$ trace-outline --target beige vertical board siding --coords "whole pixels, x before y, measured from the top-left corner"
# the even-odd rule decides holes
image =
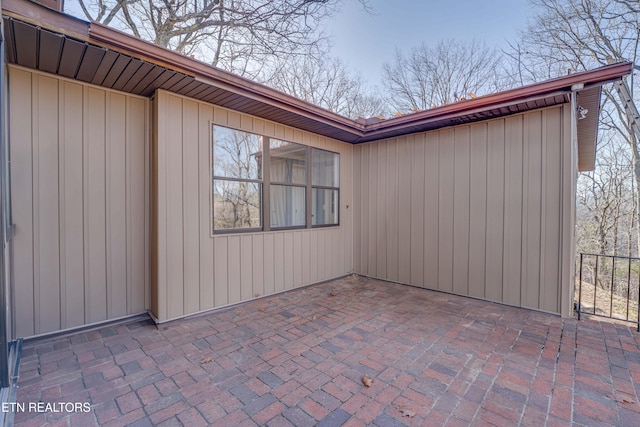
[[[300,238],[302,246],[301,255],[301,262],[300,267],[302,271],[302,279],[301,283],[307,285],[305,284],[311,283],[310,266],[311,264],[309,242],[309,233],[300,233]]]
[[[152,196],[154,200],[152,204],[152,217],[154,221],[152,227],[153,238],[151,251],[152,255],[152,277],[150,293],[151,297],[150,307],[153,314],[158,318],[166,316],[167,300],[167,209],[160,209],[160,206],[167,206],[167,177],[166,173],[167,167],[167,128],[159,125],[167,120],[168,109],[159,109],[157,103],[159,98],[155,97],[153,107],[154,115],[152,151],[153,159],[152,163],[153,175],[153,183]]]
[[[378,235],[376,245],[376,277],[387,278],[387,253],[388,243],[386,229],[387,218],[390,214],[390,203],[389,194],[387,190],[389,179],[387,173],[389,165],[389,159],[387,155],[389,143],[388,141],[378,144],[377,172],[376,177],[378,192],[376,210],[377,218],[376,229]]]
[[[297,287],[305,283],[303,277],[303,242],[302,238],[303,234],[301,232],[293,233],[293,270],[294,268],[293,277],[293,282]]]
[[[160,220],[165,211],[158,210],[159,201],[162,196],[160,192],[161,184],[159,173],[161,156],[160,141],[165,138],[157,136],[164,131],[158,127],[160,120],[158,113],[157,102],[157,98],[154,98],[150,106],[151,114],[151,126],[150,161],[149,167],[150,171],[150,180],[149,185],[150,189],[149,200],[150,198],[149,233],[150,238],[149,255],[150,276],[149,299],[149,310],[155,317],[160,311],[161,290],[166,288],[160,278],[162,255],[161,248],[164,244],[160,235],[160,230],[163,225]]]
[[[275,286],[275,270],[274,237],[274,233],[268,233],[264,235],[264,294],[266,295],[274,293],[276,291]],[[306,255],[307,264],[308,266],[309,255],[308,234],[304,234],[307,239],[306,250],[307,248]]]
[[[157,103],[159,99],[155,98],[151,105],[153,121],[151,125],[152,132],[151,149],[151,178],[149,199],[151,199],[151,258],[150,262],[151,268],[151,285],[149,291],[151,299],[149,307],[152,314],[158,318],[159,314],[166,312],[167,287],[166,281],[167,277],[166,271],[167,259],[167,210],[158,208],[167,204],[166,192],[167,178],[164,172],[164,162],[167,156],[166,146],[165,142],[167,138],[164,127],[156,126],[155,123],[163,123],[167,112],[166,108],[160,112]]]
[[[505,120],[496,120],[487,123],[488,130],[487,151],[487,204],[485,258],[485,298],[494,301],[502,301],[503,291],[504,221],[505,179]]]
[[[453,196],[454,200],[453,213],[453,292],[457,294],[469,295],[469,268],[470,196],[470,128],[466,126],[455,127],[454,158],[454,181]]]
[[[140,98],[127,97],[127,134],[126,138],[127,154],[127,184],[126,188],[127,202],[127,266],[128,270],[127,281],[127,313],[142,313],[148,308],[149,270],[149,191],[148,187],[149,173],[149,120],[148,101]]]
[[[341,158],[340,171],[341,194],[340,199],[340,229],[334,229],[333,232],[337,237],[337,241],[333,243],[339,247],[340,263],[337,265],[338,269],[334,271],[334,276],[339,276],[346,273],[352,273],[354,270],[354,260],[355,256],[354,241],[354,228],[355,218],[361,218],[355,216],[354,208],[355,204],[354,179],[354,151],[353,146],[347,145],[345,150],[343,144],[333,141],[335,151],[341,151]],[[349,236],[344,236],[345,232]]]
[[[107,167],[107,197],[108,215],[106,232],[107,236],[107,283],[111,283],[107,287],[107,318],[115,318],[125,316],[127,312],[127,278],[126,207],[126,131],[127,104],[125,95],[110,92],[107,99],[108,107],[107,138],[106,145],[107,155],[106,159]]]
[[[32,336],[139,313],[146,310],[145,300],[147,277],[145,230],[148,197],[145,174],[145,154],[148,142],[148,100],[17,67],[11,66],[10,71],[10,129],[13,217],[16,227],[14,251],[17,325],[17,336]],[[130,123],[129,115],[143,118],[142,123]]]
[[[360,257],[360,263],[358,272],[369,275],[372,273],[369,270],[369,244],[370,236],[367,229],[371,216],[369,202],[370,187],[367,183],[369,178],[370,160],[370,150],[371,144],[365,144],[357,147],[356,155],[360,158],[361,170],[354,185],[359,195],[359,200],[358,207],[360,215],[356,216],[360,221],[356,228],[360,230],[360,252],[354,255]]]
[[[338,229],[332,229],[330,234],[331,238],[330,248],[337,248],[337,250],[330,251],[330,255],[332,256],[330,277],[335,277],[341,274],[340,272],[353,270],[351,259],[353,251],[353,246],[349,247],[341,244],[342,237],[341,237]],[[351,203],[349,199],[345,199],[345,206]],[[348,263],[350,267],[346,267]],[[347,251],[350,253],[347,255]]]
[[[399,142],[397,141],[388,145],[388,152],[387,154],[389,167],[388,167],[387,192],[387,201],[389,208],[389,213],[386,219],[386,244],[385,242],[386,252],[387,276],[391,281],[398,281],[398,258],[399,254],[398,239],[399,216],[398,207],[399,194],[400,189],[398,185],[398,148]]]
[[[438,270],[438,289],[447,292],[452,292],[453,288],[453,252],[454,202],[455,156],[455,133],[454,129],[446,129],[439,132],[439,141],[438,145],[439,153],[439,181],[438,203],[439,207],[438,216],[439,233],[438,234],[438,253],[439,257]]]
[[[302,249],[301,253],[302,255],[301,265],[302,275],[302,284],[307,284],[312,283],[310,277],[310,267],[311,263],[310,256],[310,233],[306,232],[307,233],[301,233]],[[267,261],[265,258],[265,264]]]
[[[185,100],[182,110],[184,115],[183,120],[184,124],[182,129],[183,133],[181,137],[183,141],[182,160],[182,190],[183,196],[182,200],[184,259],[184,312],[196,312],[200,310],[201,284],[199,263],[200,265],[200,240],[199,201],[200,197],[199,184],[199,144],[198,140],[199,136],[198,128],[199,116],[199,108],[196,102]],[[207,226],[205,233],[209,230]]]
[[[504,215],[504,244],[503,301],[508,304],[519,306],[521,302],[521,270],[522,242],[523,186],[523,116],[519,115],[505,119],[505,196]]]
[[[284,233],[284,274],[284,285],[285,289],[293,289],[293,272],[294,268],[293,265],[295,259],[293,253],[293,233]],[[327,254],[327,258],[331,255]]]
[[[424,162],[423,182],[419,184],[417,189],[418,203],[421,210],[415,219],[412,214],[412,226],[424,233],[423,241],[418,243],[418,259],[423,270],[423,276],[421,285],[430,289],[439,289],[439,264],[440,260],[439,221],[439,177],[441,165],[439,155],[439,133],[432,132],[425,135],[415,136],[420,145],[424,143],[424,150],[417,146],[415,154],[416,162]],[[414,235],[412,227],[412,239],[418,239],[421,234]],[[414,268],[412,260],[412,269]]]
[[[542,176],[542,203],[543,215],[541,251],[541,287],[540,294],[541,308],[546,311],[559,312],[559,290],[557,284],[560,280],[560,267],[558,262],[561,258],[561,248],[558,240],[562,227],[561,219],[558,214],[561,210],[562,200],[561,185],[562,145],[557,143],[557,136],[562,130],[562,116],[554,109],[544,111],[543,119],[545,123],[543,136],[544,140],[543,151],[543,168],[545,172]]]
[[[353,179],[354,187],[362,189],[362,191],[357,191],[354,193],[352,202],[350,207],[353,211],[354,217],[360,221],[364,214],[362,207],[362,198],[363,186],[361,185],[362,181],[363,160],[361,155],[362,147],[361,145],[354,147],[353,168]],[[353,267],[355,272],[362,271],[362,258],[363,238],[362,227],[356,226],[354,229],[354,243],[353,252],[354,258]]]
[[[561,308],[559,282],[570,281],[572,252],[562,248],[571,243],[572,223],[572,179],[571,170],[573,159],[566,128],[569,119],[564,107],[555,107],[474,124],[454,127],[366,144],[355,151],[361,165],[375,165],[380,173],[378,181],[369,170],[356,180],[355,191],[361,193],[362,206],[377,207],[379,211],[358,223],[362,251],[367,251],[362,237],[380,227],[380,217],[386,220],[386,241],[390,242],[390,236],[397,228],[398,240],[398,277],[394,276],[391,266],[393,245],[387,244],[387,272],[360,263],[358,273],[449,292],[558,313]],[[408,197],[402,197],[402,182],[409,181]],[[360,260],[377,261],[370,253]],[[408,236],[409,242],[403,247],[403,236]],[[410,260],[408,267],[401,262],[406,258]],[[392,149],[395,145],[398,151],[396,157]],[[565,291],[565,299],[569,300],[569,291]],[[409,220],[402,214],[409,211]],[[391,195],[395,188],[397,200]]]
[[[316,281],[323,281],[328,277],[327,272],[328,267],[327,264],[327,259],[330,258],[325,249],[325,237],[327,233],[319,231],[315,231],[314,233],[316,237],[317,245],[317,253],[318,275]]]
[[[252,284],[253,296],[261,296],[265,294],[264,285],[264,235],[252,235],[252,258],[253,264],[252,268],[253,276]]]
[[[328,268],[327,272],[328,276],[327,278],[336,277],[339,271],[343,271],[340,265],[341,260],[341,256],[340,237],[335,228],[329,231],[326,235],[326,239],[327,261]],[[332,251],[331,248],[336,248]]]
[[[13,243],[13,271],[14,289],[16,325],[16,333],[18,337],[29,336],[35,334],[34,287],[33,194],[33,168],[32,115],[32,73],[19,69],[11,69],[10,76],[9,102],[11,113],[9,117],[9,140],[11,152],[11,190],[12,214],[15,225],[15,235]]]
[[[275,291],[283,291],[285,288],[285,272],[284,241],[284,233],[276,233],[274,236],[274,257],[275,287]],[[316,260],[318,255],[316,245],[315,250],[316,248],[315,254]],[[313,280],[315,281],[319,280],[317,277]],[[316,265],[316,273],[318,268]]]
[[[425,143],[423,134],[419,134],[414,136],[408,137],[409,141],[413,141],[408,148],[412,154],[411,173],[411,203],[409,208],[411,217],[410,226],[411,233],[410,242],[410,284],[418,286],[425,286],[424,273],[425,266],[424,247],[425,243],[424,238],[424,227],[427,225],[424,220],[425,198],[425,183],[426,175],[429,171],[424,162],[425,154]]]
[[[318,233],[314,230],[309,233],[309,265],[310,283],[312,283],[320,281],[319,267],[318,238]]]
[[[38,290],[39,322],[38,329],[41,334],[60,329],[60,258],[59,245],[60,239],[59,230],[58,165],[58,134],[59,118],[57,109],[59,96],[57,79],[42,75],[37,75],[34,108],[33,136],[34,140],[34,193],[35,203],[34,234],[37,254],[36,267],[36,286]]]
[[[200,310],[212,309],[216,304],[214,297],[215,286],[213,262],[214,258],[214,242],[209,233],[212,227],[211,204],[212,181],[211,166],[211,130],[209,125],[204,127],[203,123],[210,124],[213,120],[213,107],[199,102],[198,107],[198,114],[199,120],[197,125],[198,135],[198,161],[197,165],[198,171],[198,220],[200,225],[198,234],[199,242],[199,261],[198,265],[200,282]]]
[[[168,99],[166,119],[175,125],[168,127],[166,150],[167,157],[165,162],[167,215],[167,260],[166,269],[167,295],[166,307],[167,315],[171,318],[180,316],[184,314],[184,227],[183,206],[184,202],[183,183],[183,154],[184,144],[171,143],[175,141],[182,141],[185,115],[184,110],[184,102],[188,102],[182,98],[172,97]]]
[[[152,156],[152,167],[157,173],[157,211],[154,222],[153,257],[152,312],[158,320],[163,321],[281,291],[347,274],[353,270],[353,208],[346,209],[345,205],[353,193],[352,188],[353,146],[244,114],[158,90],[154,100],[154,112],[158,117],[153,134],[155,151]],[[211,128],[213,124],[239,129],[270,137],[320,147],[339,152],[341,165],[340,227],[212,235],[212,217]]]
[[[381,213],[377,201],[380,196],[380,189],[377,179],[379,175],[378,169],[379,147],[378,143],[369,145],[370,156],[369,159],[369,171],[367,182],[370,187],[368,202],[369,218],[367,234],[369,239],[368,246],[368,270],[369,274],[375,277],[380,277],[377,271],[379,267],[377,264],[377,246],[380,245],[378,231],[378,218]]]
[[[254,296],[253,287],[253,240],[251,235],[242,235],[240,243],[241,246],[240,251],[240,263],[241,267],[240,274],[240,300],[248,300]]]
[[[84,301],[83,212],[83,192],[82,121],[77,118],[82,117],[83,103],[83,85],[62,81],[63,87],[60,98],[60,111],[62,123],[61,130],[61,160],[60,164],[61,200],[61,266],[65,276],[61,276],[63,291],[61,300],[63,312],[61,328],[68,328],[79,326],[85,324]]]
[[[214,282],[215,281],[214,296],[215,304],[223,306],[229,304],[229,290],[228,261],[229,255],[227,245],[228,238],[225,235],[215,239],[215,266],[214,270],[215,274]],[[161,320],[167,319],[166,313],[156,313],[157,317]]]
[[[106,169],[105,165],[106,151],[105,147],[106,127],[106,101],[107,93],[103,90],[91,87],[86,92],[86,100],[87,108],[84,127],[86,132],[84,152],[85,156],[86,172],[84,192],[86,219],[85,226],[86,230],[85,237],[86,257],[85,266],[87,286],[85,294],[86,304],[86,316],[89,323],[107,320],[107,307],[105,303],[107,299],[106,226]]]
[[[234,235],[227,238],[227,247],[226,249],[228,253],[227,261],[228,267],[228,289],[229,295],[228,303],[231,304],[236,303],[241,301],[242,260],[241,245],[241,235]]]
[[[542,146],[543,142],[542,133],[542,111],[525,115],[525,145],[527,166],[523,169],[525,182],[523,184],[524,191],[523,224],[523,247],[522,262],[523,266],[521,291],[522,297],[522,305],[528,307],[540,307],[540,286],[541,252],[542,188]]]
[[[470,129],[469,166],[469,210],[470,214],[469,221],[469,246],[468,250],[469,256],[469,295],[474,297],[485,298],[485,273],[486,251],[487,218],[486,214],[487,204],[487,123],[472,125]]]
[[[397,161],[398,169],[398,265],[398,274],[397,281],[404,283],[411,283],[411,208],[410,210],[412,189],[411,182],[411,168],[408,166],[412,163],[411,149],[406,137],[399,140],[398,145],[398,157]]]

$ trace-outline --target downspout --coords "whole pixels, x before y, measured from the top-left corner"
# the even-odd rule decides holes
[[[584,88],[584,83],[574,84],[571,88],[570,113],[570,155],[568,176],[569,182],[568,194],[564,196],[569,198],[569,203],[565,203],[565,208],[569,209],[563,216],[565,225],[568,229],[564,232],[563,245],[564,260],[567,264],[562,280],[561,311],[562,317],[567,318],[573,316],[573,303],[575,287],[575,268],[576,246],[575,230],[576,210],[576,197],[578,173],[578,137],[577,126],[578,92]]]

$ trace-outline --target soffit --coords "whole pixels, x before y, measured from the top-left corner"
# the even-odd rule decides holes
[[[590,171],[595,169],[596,148],[599,119],[601,94],[601,87],[597,86],[580,91],[577,96],[577,106],[579,110],[581,107],[587,111],[582,119],[578,110],[577,114],[578,118],[577,123],[578,155],[578,171]]]

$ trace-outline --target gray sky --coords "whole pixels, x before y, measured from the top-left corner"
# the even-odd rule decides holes
[[[434,44],[443,39],[471,40],[476,39],[485,41],[489,47],[506,48],[506,41],[514,39],[518,30],[524,28],[532,10],[527,0],[368,0],[373,9],[372,15],[364,12],[361,5],[356,0],[344,0],[342,11],[327,25],[326,31],[333,36],[333,55],[337,56],[347,63],[350,69],[357,70],[373,85],[380,85],[381,79],[382,63],[391,61],[397,46],[405,53],[423,41]]]

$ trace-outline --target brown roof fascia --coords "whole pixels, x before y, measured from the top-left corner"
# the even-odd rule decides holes
[[[437,109],[426,110],[425,113],[430,112],[435,114],[422,114],[419,120],[412,120],[408,122],[394,123],[390,126],[384,126],[385,122],[374,123],[380,125],[377,129],[372,129],[374,125],[368,125],[365,132],[365,135],[355,142],[355,144],[373,141],[390,137],[403,135],[406,133],[411,133],[414,131],[402,132],[403,129],[418,127],[424,127],[426,131],[436,128],[450,126],[450,124],[430,127],[429,123],[452,121],[457,118],[465,116],[470,116],[490,110],[498,110],[504,108],[510,107],[516,104],[524,104],[546,98],[551,98],[557,96],[566,96],[567,91],[558,91],[547,94],[524,98],[508,99],[499,104],[495,103],[489,103],[475,106],[475,108],[456,109],[452,108],[447,108],[447,111],[435,111],[451,105],[460,107],[465,101],[453,104],[448,104]],[[401,116],[398,118],[403,118],[408,116]],[[387,120],[396,120],[396,118]],[[421,114],[422,112],[413,114]]]
[[[2,14],[14,17],[37,26],[42,26],[46,22],[46,28],[84,41],[88,40],[89,32],[89,22],[63,13],[45,6],[24,0],[1,0]]]
[[[261,84],[216,68],[202,62],[139,39],[96,22],[91,22],[89,32],[90,38],[104,43],[105,47],[116,47],[128,54],[134,53],[139,57],[172,69],[176,69],[194,77],[198,80],[256,100],[262,101],[286,110],[336,127],[352,133],[357,136],[361,136],[364,126],[348,118],[334,113]]]
[[[622,62],[605,66],[592,70],[577,73],[493,94],[483,96],[473,99],[449,104],[439,107],[367,125],[365,131],[367,138],[374,135],[380,131],[396,130],[406,126],[414,126],[418,124],[445,118],[467,114],[505,104],[512,104],[517,101],[531,99],[539,99],[557,93],[567,93],[571,91],[571,87],[576,84],[584,84],[584,88],[595,85],[599,86],[618,79],[632,72],[633,66],[632,62]]]

